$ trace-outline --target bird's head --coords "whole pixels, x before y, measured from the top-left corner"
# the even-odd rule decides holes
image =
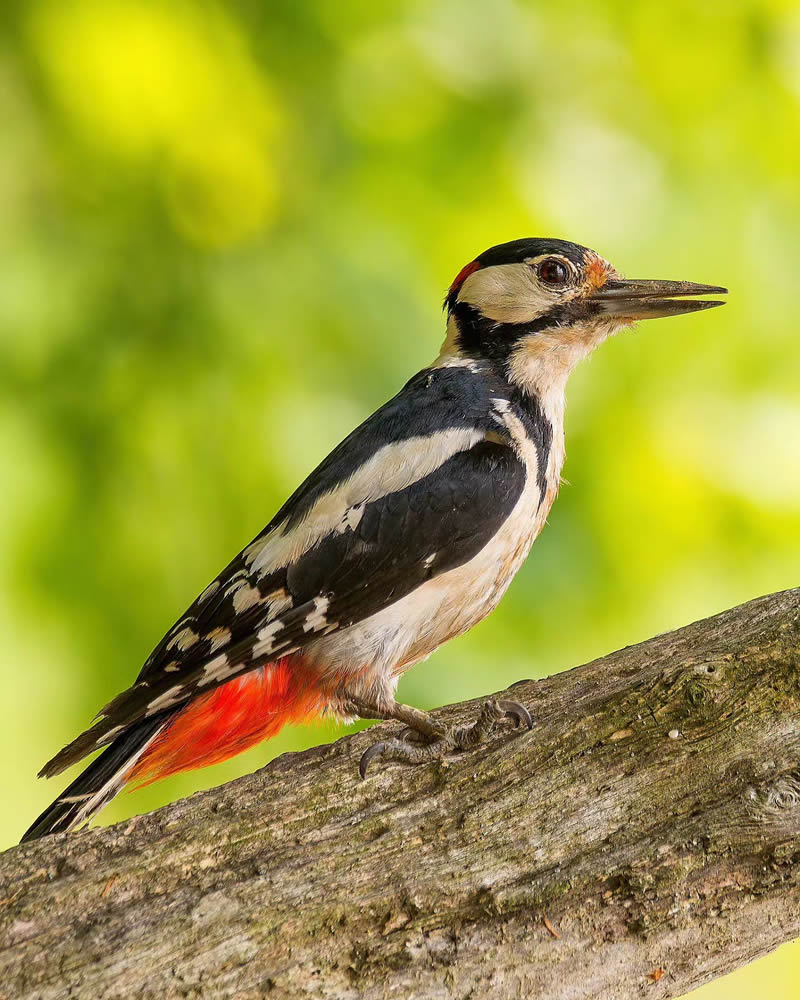
[[[460,270],[444,300],[448,315],[448,332],[441,358],[489,361],[504,365],[508,377],[522,387],[540,392],[563,385],[574,365],[611,334],[637,320],[677,315],[724,304],[717,300],[696,299],[691,296],[725,294],[726,288],[682,281],[627,280],[593,250],[564,240],[531,238],[517,240],[490,248]]]

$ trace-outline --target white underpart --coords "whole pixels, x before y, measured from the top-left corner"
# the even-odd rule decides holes
[[[245,559],[251,572],[265,574],[292,563],[322,538],[339,529],[340,523],[348,510],[405,488],[431,474],[453,455],[469,449],[482,438],[481,432],[471,428],[456,428],[437,432],[425,437],[414,437],[384,446],[365,462],[346,480],[317,500],[299,524],[287,531],[285,525],[278,526],[266,536],[255,541],[245,551]]]

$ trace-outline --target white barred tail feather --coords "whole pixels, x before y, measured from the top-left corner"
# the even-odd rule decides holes
[[[38,817],[21,838],[21,842],[33,840],[48,834],[69,831],[90,818],[115,796],[126,782],[126,776],[168,721],[162,718],[147,720],[121,736],[81,773],[53,803]]]

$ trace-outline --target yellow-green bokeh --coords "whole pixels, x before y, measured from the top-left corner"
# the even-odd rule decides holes
[[[495,616],[403,679],[403,697],[430,707],[552,672],[769,591],[795,585],[800,557],[800,360],[796,294],[800,257],[800,8],[782,0],[542,3],[462,0],[212,3],[195,0],[6,0],[0,18],[0,613],[3,632],[0,837],[9,846],[61,785],[35,781],[35,770],[133,676],[161,634],[334,443],[433,356],[442,334],[440,298],[459,266],[490,244],[525,235],[556,235],[592,245],[630,276],[686,278],[727,284],[732,294],[725,310],[651,324],[612,341],[570,384],[566,486],[530,559]],[[335,737],[332,726],[293,731],[236,761],[119,798],[102,816],[105,823],[244,773],[280,752]],[[797,944],[705,991],[704,1000],[795,996],[800,959]]]

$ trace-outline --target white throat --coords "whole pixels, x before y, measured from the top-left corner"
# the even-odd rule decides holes
[[[522,338],[509,357],[508,366],[508,377],[522,389],[539,397],[542,403],[555,397],[563,397],[567,381],[574,368],[614,331],[614,324],[604,321],[565,327],[557,327],[528,335]]]
[[[508,378],[525,392],[536,397],[553,429],[553,439],[547,478],[559,479],[565,456],[564,422],[566,399],[566,385],[571,371],[616,329],[612,323],[603,322],[567,327],[562,327],[531,334],[522,338],[508,359]]]

